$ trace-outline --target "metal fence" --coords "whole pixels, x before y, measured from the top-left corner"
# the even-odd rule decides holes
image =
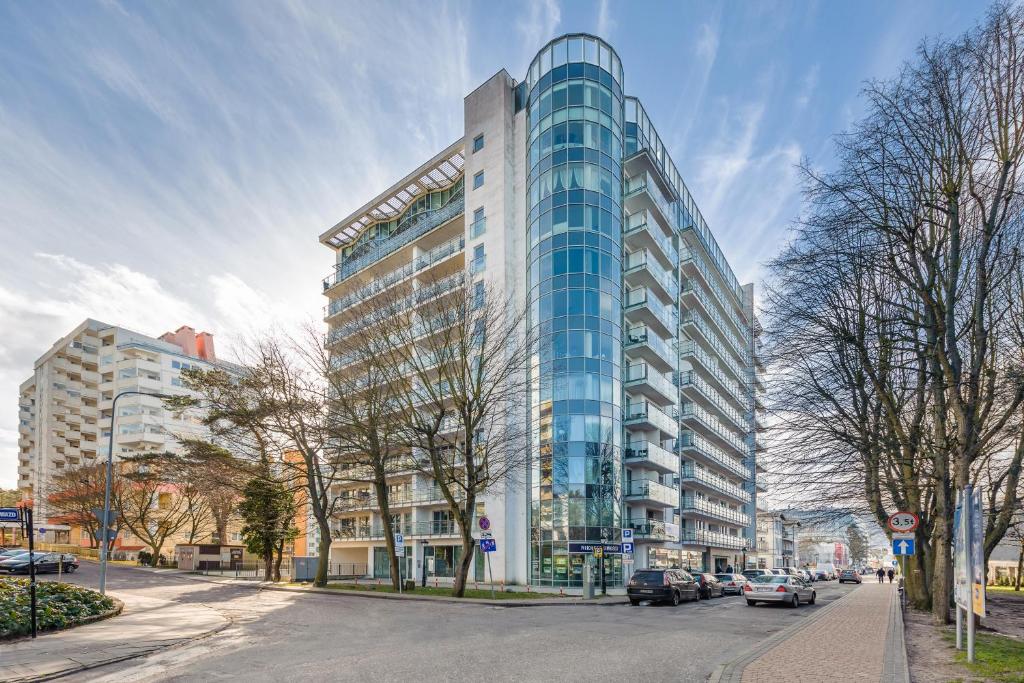
[[[202,561],[200,567],[191,571],[191,573],[208,576],[216,576],[245,579],[260,580],[265,578],[263,563],[218,562],[214,561]],[[281,573],[282,577],[290,576],[291,568],[287,562],[281,562]]]

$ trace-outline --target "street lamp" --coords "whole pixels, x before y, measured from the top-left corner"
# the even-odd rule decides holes
[[[116,405],[119,398],[128,395],[145,395],[163,399],[172,398],[164,394],[134,390],[127,390],[118,393],[114,398],[112,404],[110,434],[108,445],[104,498],[103,517],[100,521],[101,525],[99,580],[99,592],[105,596],[105,584],[108,549],[108,530],[110,518],[110,504],[112,473],[112,456],[115,433]]]

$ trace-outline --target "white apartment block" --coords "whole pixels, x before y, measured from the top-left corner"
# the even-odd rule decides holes
[[[105,462],[109,441],[114,398],[125,392],[141,392],[125,394],[118,399],[113,453],[115,460],[127,455],[155,451],[176,451],[179,447],[176,437],[202,437],[208,433],[191,410],[179,415],[164,409],[160,398],[150,394],[179,395],[188,393],[181,383],[180,371],[192,367],[208,369],[227,366],[216,360],[212,335],[185,326],[156,338],[88,318],[63,337],[35,362],[33,375],[20,385],[19,412],[19,486],[24,498],[33,500],[37,528],[46,529],[46,541],[67,541],[68,526],[50,523],[47,502],[51,477],[65,469]]]
[[[755,544],[761,386],[753,287],[738,281],[639,100],[623,93],[624,69],[613,48],[594,36],[574,33],[552,41],[538,53],[522,82],[502,70],[465,97],[463,137],[319,236],[335,254],[336,266],[323,283],[328,344],[353,331],[339,323],[340,313],[371,304],[375,295],[391,287],[451,286],[445,277],[466,269],[512,305],[526,307],[534,342],[529,395],[523,397],[522,418],[530,427],[530,463],[518,484],[488,495],[477,511],[489,517],[499,550],[491,559],[496,580],[551,588],[579,586],[595,545],[604,545],[607,584],[622,586],[631,572],[644,567],[703,567],[714,572],[751,562]],[[410,471],[393,477],[391,505],[406,536],[406,576],[448,578],[459,550],[452,518],[427,477]],[[334,531],[330,561],[345,573],[362,566],[370,576],[388,576],[381,523],[371,491],[339,486],[343,503]],[[483,561],[477,558],[477,578],[483,578]]]

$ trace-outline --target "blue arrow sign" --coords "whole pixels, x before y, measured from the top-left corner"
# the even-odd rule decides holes
[[[912,538],[908,539],[893,538],[892,541],[892,554],[897,556],[902,555],[915,555],[915,539]]]
[[[0,521],[21,521],[21,511],[17,508],[0,508]]]

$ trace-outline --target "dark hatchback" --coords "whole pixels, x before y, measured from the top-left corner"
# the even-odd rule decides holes
[[[627,586],[627,596],[631,604],[635,606],[642,600],[649,600],[659,602],[671,602],[675,605],[684,600],[694,601],[699,599],[698,585],[693,576],[683,570],[673,569],[663,570],[638,570],[632,577]]]
[[[72,555],[55,553],[33,552],[36,573],[72,573],[79,568],[79,561]],[[8,559],[0,562],[0,571],[12,574],[29,574],[29,552]]]
[[[694,575],[699,585],[699,596],[703,599],[710,599],[714,597],[723,597],[725,593],[723,584],[715,575],[708,573]]]

